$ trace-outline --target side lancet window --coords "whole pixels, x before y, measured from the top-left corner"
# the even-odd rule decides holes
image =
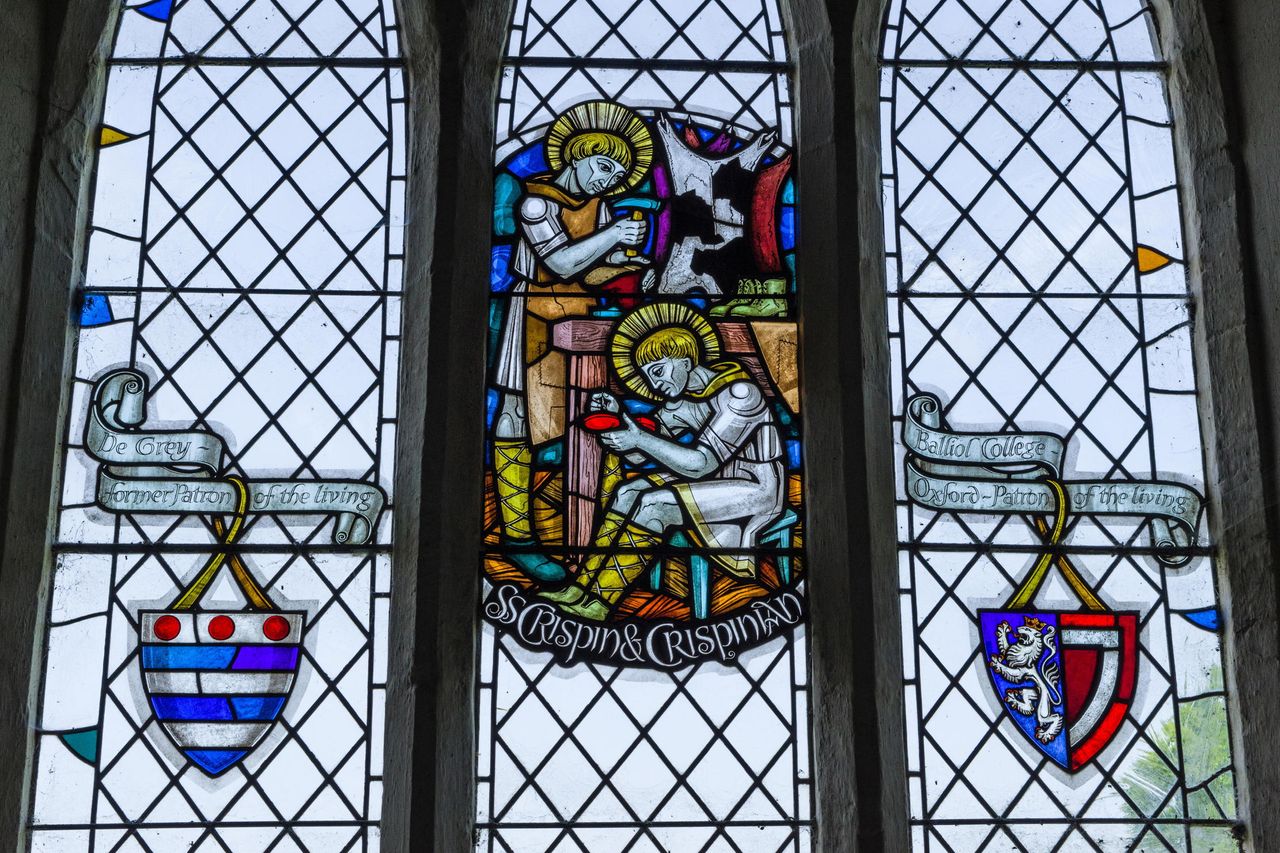
[[[676,0],[618,5],[587,0],[516,0],[498,93],[486,414],[484,592],[478,690],[477,851],[666,850],[809,851],[811,807],[797,324],[793,137],[787,42],[775,0]]]
[[[881,89],[889,328],[898,465],[897,508],[912,850],[1067,850],[1220,851],[1240,849],[1232,833],[1236,804],[1220,642],[1221,618],[1204,503],[1204,464],[1192,343],[1195,313],[1188,282],[1164,59],[1158,54],[1154,13],[1146,0],[1064,0],[990,3],[965,0],[893,0],[883,30]]]
[[[100,127],[93,129],[96,161],[85,265],[74,318],[74,350],[35,739],[29,834],[33,851],[376,850],[381,797],[382,735],[390,582],[390,505],[394,454],[405,167],[403,125],[405,90],[391,0],[320,0],[303,4],[253,0],[131,0],[118,7]]]

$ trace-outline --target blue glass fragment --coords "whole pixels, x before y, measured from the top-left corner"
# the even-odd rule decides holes
[[[611,204],[610,208],[615,217],[627,214],[632,210],[638,209],[650,211],[657,211],[661,209],[663,203],[655,198],[636,194],[629,195],[622,199]]]
[[[797,471],[801,468],[802,462],[802,446],[800,440],[786,440],[787,466],[788,470]]]
[[[491,289],[495,292],[505,292],[509,290],[513,282],[513,277],[510,271],[510,261],[512,253],[512,245],[494,245],[491,254]]]
[[[232,719],[230,708],[225,698],[206,696],[158,695],[151,697],[151,704],[157,718],[161,720],[192,721],[228,721]]]
[[[298,647],[278,646],[245,646],[240,648],[233,667],[234,670],[275,671],[288,671],[297,669]]]
[[[277,718],[287,699],[286,696],[267,695],[269,696],[237,696],[229,697],[236,719],[241,720],[266,721],[272,721]]]
[[[489,330],[487,352],[487,364],[491,366],[495,361],[505,319],[510,300],[506,298],[501,297],[490,300],[489,317]]]
[[[796,201],[796,196],[794,179],[789,175],[784,182],[781,198],[781,203],[794,205]]]
[[[166,22],[170,19],[172,11],[173,0],[155,0],[140,6],[134,7],[134,10],[140,14],[155,21]]]
[[[495,235],[502,237],[513,236],[516,232],[515,206],[523,193],[523,187],[520,181],[508,172],[498,173],[495,179],[493,223]]]
[[[1211,607],[1194,611],[1184,612],[1180,614],[1185,619],[1203,629],[1216,632],[1220,629],[1220,615],[1217,608]]]
[[[545,146],[541,143],[537,143],[513,156],[506,166],[517,178],[524,179],[532,176],[549,173],[550,168],[545,155]]]
[[[564,455],[564,444],[563,440],[548,443],[537,451],[536,463],[538,467],[558,467],[563,463]]]
[[[218,775],[237,763],[247,754],[246,750],[191,749],[182,751],[187,758],[210,775]]]
[[[784,251],[792,251],[795,247],[795,209],[791,206],[783,206],[780,211],[779,228],[781,246]]]
[[[500,398],[499,392],[495,389],[491,388],[486,391],[486,424],[487,430],[492,430],[497,411],[499,406]]]
[[[92,327],[104,325],[113,322],[113,317],[108,297],[101,293],[85,293],[83,299],[80,310],[80,327]]]
[[[142,649],[142,665],[144,669],[165,670],[219,670],[226,669],[234,658],[237,648],[233,646],[168,646],[144,645]]]

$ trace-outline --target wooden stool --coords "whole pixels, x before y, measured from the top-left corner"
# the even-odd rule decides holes
[[[689,550],[690,602],[694,617],[698,620],[707,620],[710,610],[711,581],[710,574],[710,560],[696,551],[693,543],[684,531],[679,531],[670,538],[669,545]],[[780,552],[776,558],[780,579],[784,585],[790,584],[792,574],[792,556],[789,552],[793,548],[795,528],[799,520],[795,512],[788,508],[778,520],[761,533],[758,547],[774,549]],[[650,586],[653,591],[660,591],[665,560],[659,558],[650,571]]]

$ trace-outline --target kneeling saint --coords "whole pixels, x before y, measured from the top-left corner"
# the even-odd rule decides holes
[[[657,430],[643,430],[610,393],[593,394],[591,409],[617,413],[621,427],[600,434],[597,439],[613,457],[624,456],[631,462],[655,462],[658,472],[620,483],[606,475],[606,511],[596,530],[592,554],[566,589],[541,594],[571,614],[594,620],[605,620],[674,528],[686,530],[719,568],[742,579],[755,579],[757,569],[751,550],[758,545],[759,534],[783,514],[785,499],[783,449],[777,424],[759,385],[739,363],[717,360],[721,346],[708,320],[689,307],[669,302],[644,306],[621,321],[610,344],[615,366],[623,382],[638,395],[664,403],[654,414]],[[679,441],[680,436],[692,436],[692,442]]]

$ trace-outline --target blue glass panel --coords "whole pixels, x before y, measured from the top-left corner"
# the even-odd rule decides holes
[[[155,1],[141,6],[135,7],[135,11],[144,16],[160,22],[168,21],[172,12],[173,0],[153,0]]]
[[[221,697],[162,695],[151,696],[151,703],[157,718],[163,720],[198,721],[226,721],[232,719],[231,710],[226,699]]]
[[[512,252],[512,246],[508,244],[499,244],[492,247],[491,256],[491,289],[495,292],[505,292],[509,290],[512,284],[513,280],[510,270],[510,263]]]
[[[494,220],[494,233],[498,236],[512,236],[516,233],[515,213],[514,208],[523,193],[523,188],[519,180],[508,173],[500,173],[495,177]]]
[[[246,754],[246,750],[184,750],[184,754],[194,763],[211,775],[216,776],[235,764]]]
[[[251,646],[247,646],[240,649],[232,668],[236,670],[291,670],[296,668],[298,655],[297,647]]]
[[[288,697],[284,696],[234,696],[229,698],[236,719],[243,720],[273,720],[278,716]]]
[[[1218,609],[1215,607],[1182,613],[1181,615],[1190,622],[1200,627],[1210,631],[1218,631],[1220,627],[1220,614]]]
[[[792,251],[795,247],[795,209],[791,206],[782,206],[780,214],[779,228],[781,247],[786,251]]]
[[[550,171],[550,167],[546,159],[544,146],[540,143],[523,150],[512,158],[507,165],[508,169],[518,177],[523,179],[536,175],[544,174]]]
[[[59,737],[67,747],[76,755],[90,765],[95,765],[97,760],[100,731],[96,727],[80,731],[63,733]]]
[[[142,664],[145,669],[163,670],[167,669],[182,670],[214,670],[227,669],[235,655],[236,647],[219,645],[197,646],[166,646],[144,645],[142,649]]]

